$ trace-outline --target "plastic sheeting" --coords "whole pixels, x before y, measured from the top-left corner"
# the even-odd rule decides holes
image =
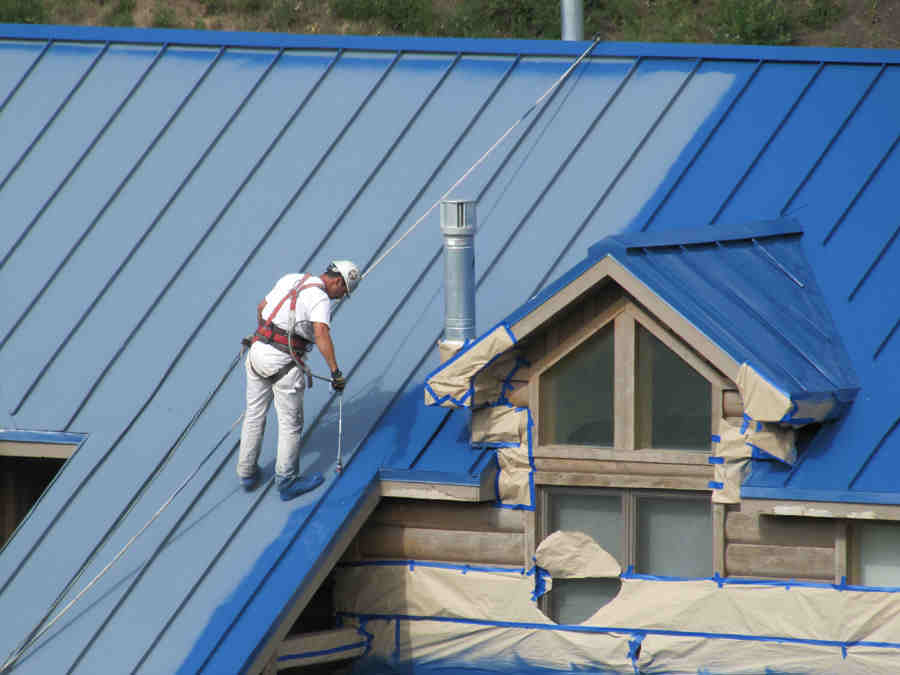
[[[341,616],[372,636],[368,658],[400,664],[408,662],[460,669],[488,664],[495,668],[515,664],[517,673],[539,668],[562,671],[593,669],[626,673],[681,672],[752,673],[772,672],[835,673],[892,673],[900,656],[900,596],[895,589],[877,589],[819,584],[796,584],[719,579],[681,580],[623,574],[620,594],[580,625],[558,625],[541,613],[533,599],[537,575],[527,571],[399,561],[343,566],[337,570],[336,606]]]

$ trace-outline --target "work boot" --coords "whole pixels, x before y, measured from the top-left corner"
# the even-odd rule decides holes
[[[260,470],[257,465],[252,475],[245,477],[240,477],[240,481],[243,488],[245,492],[251,492],[256,486],[258,482],[260,474]]]
[[[315,472],[307,476],[300,475],[287,480],[277,479],[277,484],[281,499],[287,501],[295,498],[318,487],[325,480],[320,472]]]

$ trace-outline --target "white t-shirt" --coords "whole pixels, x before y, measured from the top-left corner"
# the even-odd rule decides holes
[[[331,301],[324,289],[324,284],[318,276],[310,275],[302,285],[316,284],[306,288],[297,295],[294,332],[310,342],[315,342],[313,322],[320,323],[330,326],[331,310]],[[305,275],[292,273],[281,277],[265,298],[266,304],[262,311],[263,321],[268,320],[272,312],[278,304]],[[284,331],[288,330],[290,307],[290,297],[282,303],[275,317],[273,323]]]

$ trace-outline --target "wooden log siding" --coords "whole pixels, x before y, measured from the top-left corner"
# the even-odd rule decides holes
[[[830,520],[809,518],[782,518],[753,513],[744,513],[732,506],[725,516],[725,573],[730,576],[787,579],[826,582],[834,581],[836,559],[835,542],[835,525]]]
[[[500,565],[521,566],[524,558],[525,537],[522,513],[515,510],[497,508],[491,504],[476,504],[440,501],[420,501],[403,499],[385,498],[362,529],[355,543],[351,546],[345,559],[359,560],[392,559],[409,559],[485,565]]]

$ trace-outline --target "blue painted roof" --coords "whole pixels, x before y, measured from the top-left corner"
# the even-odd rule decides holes
[[[780,220],[731,226],[684,228],[609,236],[589,248],[588,256],[507,317],[506,323],[511,325],[543,303],[602,258],[610,255],[739,364],[747,363],[791,399],[832,397],[846,404],[853,400],[858,389],[854,371],[802,249],[801,240],[803,231],[794,220]]]
[[[198,472],[127,553],[22,660],[16,672],[233,671],[249,664],[381,469],[446,472],[447,460],[433,449],[477,459],[452,433],[455,423],[419,404],[423,375],[434,368],[442,319],[440,237],[434,213],[336,311],[334,330],[340,365],[350,375],[344,418],[346,471],[317,494],[285,505],[267,489],[241,493],[233,474],[243,383],[234,359],[240,337],[252,330],[257,301],[284,271],[321,271],[330,258],[353,258],[364,268],[460,176],[588,45],[563,42],[341,37],[0,25],[0,205],[0,287],[6,309],[0,322],[0,427],[87,435],[0,558],[0,655],[12,651],[55,603],[60,609],[107,563],[194,470]],[[893,200],[900,175],[900,51],[886,51],[604,43],[451,197],[479,200],[477,325],[490,327],[584,258],[587,247],[609,235],[796,217],[804,227],[800,243],[858,377],[860,395],[791,475],[752,475],[751,489],[787,497],[813,487],[829,495],[895,494],[900,352],[900,249]],[[334,461],[336,411],[324,386],[307,393],[302,467],[330,468]],[[275,434],[269,433],[262,452],[271,476]],[[663,257],[652,247],[634,256]]]

